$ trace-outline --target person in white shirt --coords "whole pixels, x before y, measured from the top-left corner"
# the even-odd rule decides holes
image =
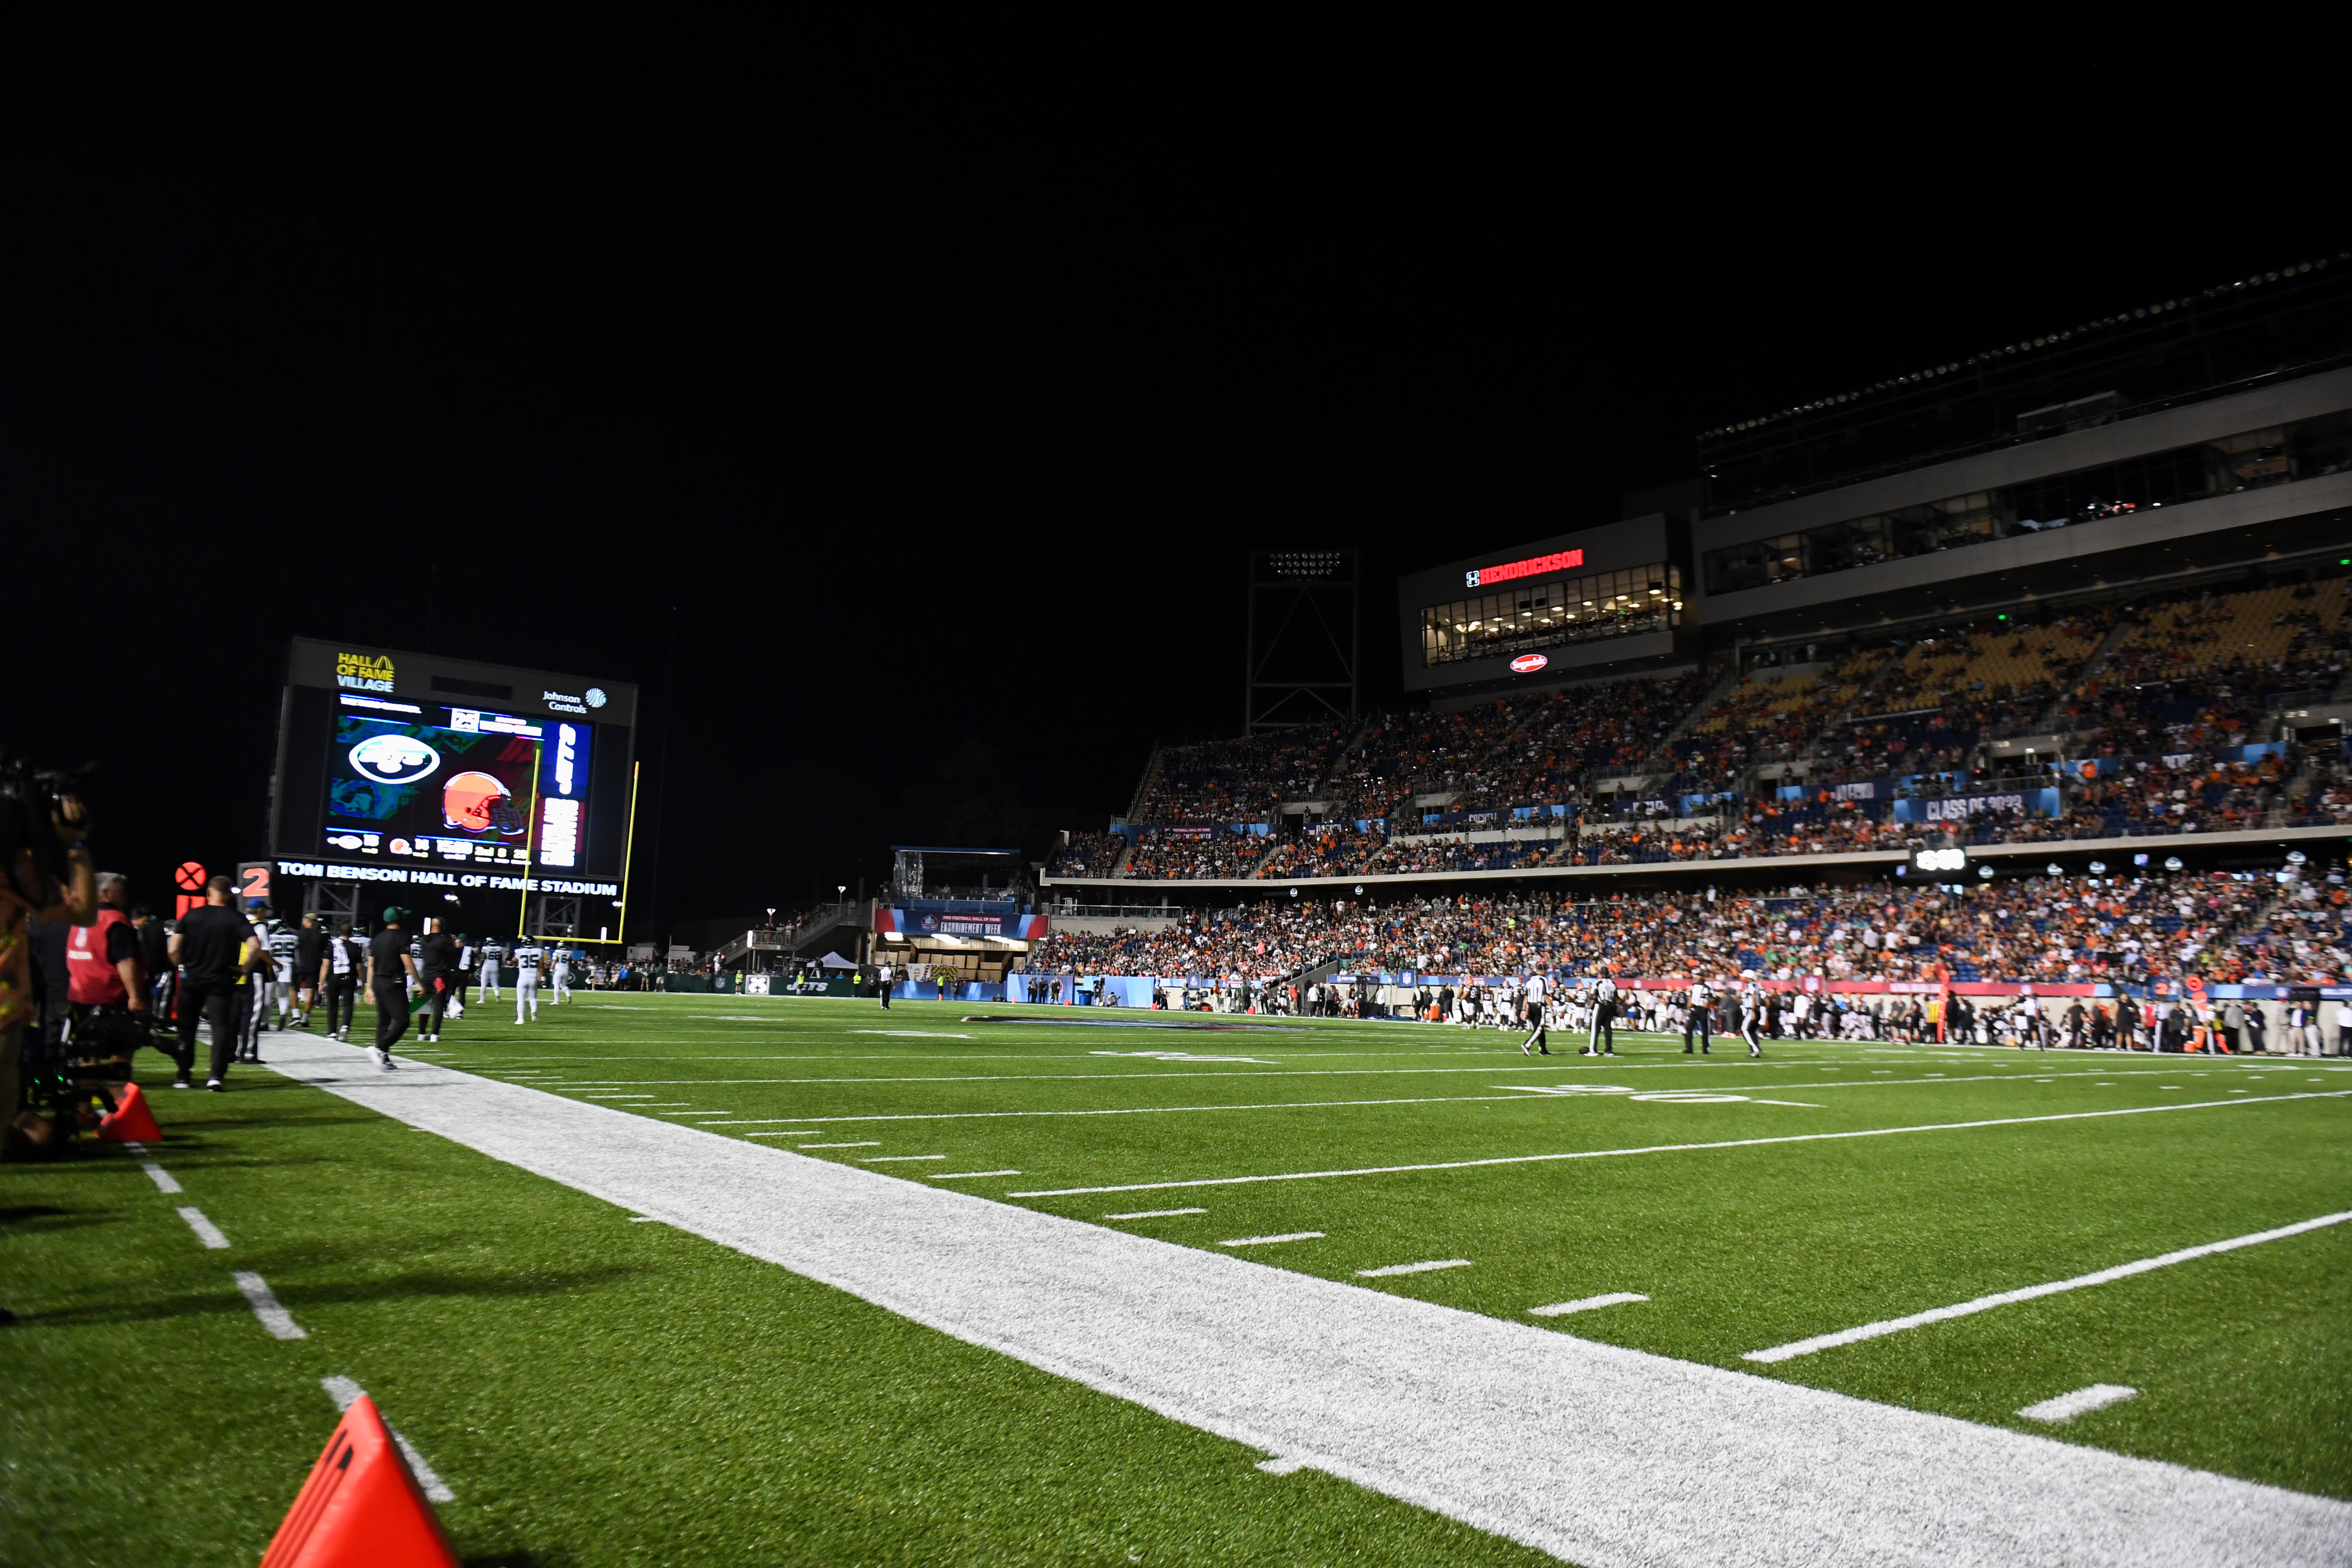
[[[893,967],[886,961],[877,967],[877,988],[880,1010],[887,1011],[890,1005],[893,979]],[[1033,1001],[1035,995],[1034,977],[1024,977],[1029,987],[1027,994]]]
[[[485,1000],[501,1000],[500,977],[500,965],[504,952],[502,945],[494,940],[486,942],[481,950],[480,983]]]
[[[1740,1035],[1748,1046],[1751,1059],[1761,1058],[1760,1037],[1765,1020],[1765,998],[1761,984],[1751,979],[1746,983],[1741,994]]]
[[[1613,1021],[1617,1015],[1619,991],[1613,978],[1603,974],[1595,986],[1591,1023],[1588,1044],[1582,1053],[1587,1056],[1613,1055]]]
[[[513,954],[516,967],[517,1025],[524,1024],[526,1007],[532,1022],[536,1020],[541,965],[544,959],[544,951],[537,943],[525,939],[518,943]]]
[[[1522,1055],[1549,1054],[1546,1006],[1548,988],[1545,975],[1538,970],[1528,977],[1523,989],[1530,1032],[1522,1043]]]
[[[557,949],[550,954],[550,964],[553,984],[554,1001],[559,1004],[568,1002],[571,998],[570,973],[572,955],[570,950]]]
[[[1703,1054],[1709,1054],[1711,1049],[1710,1035],[1714,1025],[1713,989],[1702,979],[1694,984],[1690,991],[1684,1031],[1685,1054],[1692,1054],[1695,1034]]]

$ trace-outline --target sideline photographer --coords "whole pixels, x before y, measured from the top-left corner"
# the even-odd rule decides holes
[[[97,910],[96,878],[84,840],[88,825],[82,802],[60,789],[61,776],[37,773],[19,760],[0,753],[0,1113],[10,1125],[4,1136],[12,1141],[30,1135],[22,1104],[21,1064],[26,1030],[36,1016],[26,926],[28,919],[78,925],[90,921]]]

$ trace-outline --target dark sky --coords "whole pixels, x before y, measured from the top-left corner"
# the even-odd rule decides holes
[[[478,53],[461,69],[401,38],[320,44],[333,68],[265,68],[221,41],[68,72],[52,115],[9,150],[8,595],[30,674],[11,684],[0,738],[51,763],[100,760],[100,856],[160,900],[170,864],[257,856],[284,642],[298,634],[642,681],[649,805],[664,825],[664,919],[748,910],[885,871],[891,840],[1039,836],[1123,810],[1152,742],[1239,729],[1244,552],[1339,544],[1365,552],[1370,697],[1396,701],[1395,574],[1617,515],[1619,492],[1686,476],[1696,430],[2351,243],[2326,89],[2269,75],[2242,99],[2120,97],[2105,58],[2044,82],[1999,59],[1931,84],[1912,67],[1814,68],[1759,40],[1648,39],[1633,71],[1622,45],[1564,36],[1352,36],[1328,27],[1120,36],[925,35],[909,24],[861,38],[604,38]]]

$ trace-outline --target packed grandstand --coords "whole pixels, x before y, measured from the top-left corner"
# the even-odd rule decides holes
[[[2126,598],[2034,617],[2025,609],[1931,633],[1852,638],[1836,649],[1779,648],[1712,684],[1696,672],[1607,680],[1445,712],[1386,713],[1361,724],[1160,749],[1129,816],[1107,833],[1072,833],[1048,866],[1049,877],[1113,880],[1298,879],[1902,850],[1945,840],[1981,846],[2329,826],[2352,820],[2352,796],[2336,736],[2305,746],[2275,721],[2284,707],[2328,701],[2346,676],[2352,575]]]

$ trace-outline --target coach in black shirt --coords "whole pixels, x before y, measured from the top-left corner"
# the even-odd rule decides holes
[[[199,1016],[211,1026],[209,1089],[222,1092],[236,1043],[231,1019],[231,1005],[246,942],[254,939],[252,928],[242,913],[231,905],[232,879],[221,874],[206,882],[205,905],[183,916],[167,949],[182,971],[178,1021],[180,1049],[174,1088],[187,1088],[194,1057],[194,1040]]]
[[[406,1031],[410,1019],[407,980],[415,972],[415,962],[409,952],[410,936],[402,929],[403,910],[389,907],[383,912],[386,926],[370,941],[367,981],[379,1018],[373,1052],[378,1067],[389,1070],[394,1067],[389,1049]]]

